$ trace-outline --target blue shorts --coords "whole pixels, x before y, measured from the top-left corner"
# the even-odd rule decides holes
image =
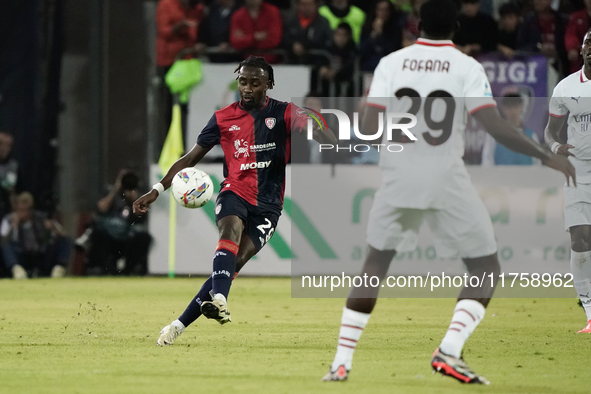
[[[261,209],[260,207],[254,206],[249,203],[232,191],[224,191],[218,195],[215,208],[215,215],[216,223],[221,219],[225,217],[234,215],[239,217],[243,222],[245,227],[244,231],[251,239],[258,253],[263,246],[270,240],[274,233],[280,215],[275,212]]]

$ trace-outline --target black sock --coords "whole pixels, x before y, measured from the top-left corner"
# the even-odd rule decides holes
[[[202,302],[207,301],[211,301],[210,291],[212,290],[212,277],[210,276],[204,283],[199,291],[183,313],[178,319],[178,320],[182,322],[185,327],[189,326],[192,323],[201,315],[201,306]]]
[[[232,251],[232,249],[237,248],[237,245],[226,240],[222,240],[218,245],[218,248],[215,253],[213,261],[212,288],[214,295],[220,293],[227,299],[236,267],[236,252]],[[232,245],[225,245],[228,243]]]

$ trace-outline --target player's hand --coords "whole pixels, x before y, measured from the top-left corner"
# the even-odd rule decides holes
[[[575,147],[569,144],[563,144],[561,145],[560,145],[556,153],[560,155],[567,156],[567,157],[570,156],[576,157],[574,154],[569,151],[569,149],[571,149],[575,148]]]
[[[549,167],[561,172],[566,176],[567,180],[567,185],[571,186],[570,185],[570,181],[572,177],[573,186],[577,186],[576,182],[576,178],[575,169],[566,156],[555,154],[551,154],[547,159],[543,160],[543,164]]]
[[[153,189],[151,191],[145,194],[136,200],[133,204],[133,213],[139,215],[146,213],[149,209],[149,205],[153,203],[157,199],[158,195],[158,191]]]

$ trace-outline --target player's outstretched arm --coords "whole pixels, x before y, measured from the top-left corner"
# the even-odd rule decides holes
[[[206,148],[199,145],[195,144],[189,152],[177,160],[170,168],[165,175],[160,181],[165,190],[169,188],[172,182],[173,177],[182,169],[195,166],[205,155],[211,148]],[[158,198],[159,192],[155,189],[154,188],[136,200],[133,205],[133,212],[136,214],[142,214],[147,212],[150,204],[151,204]]]
[[[550,116],[545,131],[545,140],[547,145],[551,150],[553,152],[565,156],[576,156],[568,150],[574,148],[574,146],[567,144],[563,144],[560,142],[559,133],[565,125],[567,118],[566,116],[560,117]]]
[[[375,134],[379,127],[379,119],[383,114],[384,110],[377,107],[368,104],[365,108],[362,120],[362,126],[360,132],[365,135],[371,135]],[[371,144],[379,144],[383,141],[381,135],[379,138],[372,140],[368,140],[364,143]]]
[[[570,184],[570,179],[576,187],[575,169],[565,156],[560,156],[553,153],[547,148],[537,143],[516,128],[509,122],[501,117],[496,107],[486,107],[472,114],[484,127],[489,134],[494,137],[497,142],[514,151],[520,153],[540,159],[543,164],[563,173],[567,179],[567,184]]]

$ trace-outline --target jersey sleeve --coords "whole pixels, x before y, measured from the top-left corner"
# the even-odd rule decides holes
[[[496,103],[493,97],[490,85],[484,69],[481,64],[475,61],[473,66],[466,77],[464,88],[464,100],[465,106],[469,113],[472,114],[483,108],[492,107],[496,107]]]
[[[564,117],[568,112],[568,110],[564,104],[564,96],[562,90],[562,84],[559,84],[554,88],[552,96],[549,103],[549,115],[555,117]]]
[[[219,127],[217,121],[216,113],[210,118],[210,119],[199,135],[197,140],[197,144],[204,148],[210,148],[220,143],[221,135]]]
[[[293,131],[297,132],[301,132],[307,130],[307,121],[308,117],[306,112],[293,103],[289,103],[286,108],[284,116],[287,132],[289,135]]]
[[[378,107],[383,109],[387,107],[387,98],[392,96],[392,92],[389,92],[388,74],[386,71],[386,66],[384,61],[380,59],[380,61],[374,72],[373,78],[370,87],[366,103],[366,105]]]

